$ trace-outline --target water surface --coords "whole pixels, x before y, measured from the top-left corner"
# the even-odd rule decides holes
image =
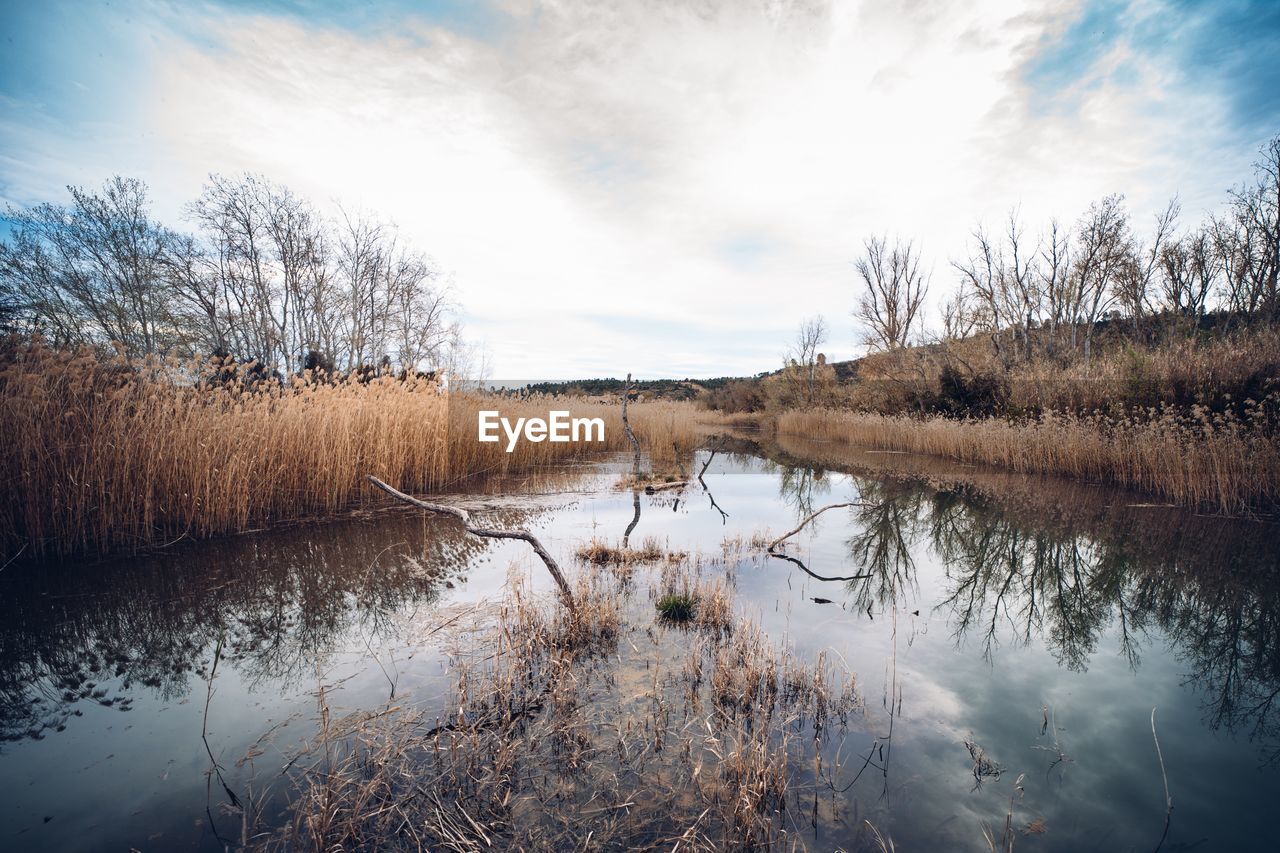
[[[538,496],[488,509],[496,525],[527,525],[569,566],[576,546],[592,538],[657,536],[676,549],[719,554],[723,540],[793,529],[810,512],[837,501],[859,504],[825,513],[791,541],[786,560],[748,552],[730,566],[739,609],[807,659],[827,650],[855,673],[867,707],[829,762],[836,785],[812,846],[858,848],[868,819],[902,849],[985,849],[981,823],[1000,829],[1013,795],[1019,849],[1154,849],[1165,823],[1165,791],[1150,720],[1153,707],[1174,809],[1166,849],[1270,849],[1269,807],[1280,790],[1280,734],[1274,704],[1280,692],[1280,530],[1268,522],[1210,517],[1154,505],[1134,494],[790,439],[766,447],[724,438],[693,460],[694,483],[682,492],[637,496],[613,489],[617,467],[578,472]],[[277,816],[286,803],[280,774],[299,745],[315,731],[320,690],[335,714],[396,703],[444,712],[449,684],[442,626],[486,619],[515,572],[549,594],[549,581],[524,544],[467,541],[451,522],[395,511],[181,546],[145,557],[57,566],[15,565],[0,573],[0,845],[7,849],[219,849],[240,839],[242,810]],[[967,743],[979,745],[1004,772],[976,779]]]

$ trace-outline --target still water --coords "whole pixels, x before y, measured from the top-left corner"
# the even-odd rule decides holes
[[[737,608],[806,659],[828,650],[854,673],[866,707],[840,748],[838,815],[806,842],[816,849],[859,849],[868,819],[901,850],[986,849],[981,826],[1001,827],[1013,796],[1019,850],[1152,850],[1160,840],[1166,817],[1165,787],[1152,730],[1153,707],[1173,808],[1165,850],[1273,850],[1272,807],[1280,788],[1280,527],[1264,521],[1209,517],[1151,504],[1129,493],[795,440],[765,446],[720,438],[692,460],[693,483],[682,492],[635,496],[613,489],[619,468],[607,464],[518,485],[535,495],[515,502],[484,495],[466,497],[498,525],[530,527],[567,567],[585,540],[656,536],[673,549],[719,553],[724,539],[785,532],[826,504],[857,501],[859,506],[829,511],[789,542],[790,561],[752,553],[732,567]],[[242,809],[278,816],[288,803],[282,772],[317,725],[319,692],[334,715],[394,703],[444,713],[450,679],[441,628],[486,618],[515,573],[550,594],[545,573],[523,544],[467,541],[450,521],[390,511],[318,525],[298,526],[182,546],[142,558],[57,566],[11,565],[0,576],[0,848],[10,850],[216,850],[239,843]],[[968,743],[979,746],[1000,771],[976,777]]]

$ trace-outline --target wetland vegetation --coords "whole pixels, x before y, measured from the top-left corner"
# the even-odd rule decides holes
[[[1098,199],[1074,220],[1027,226],[1016,209],[948,264],[959,283],[928,333],[930,275],[913,240],[871,235],[854,263],[852,310],[866,333],[867,357],[831,364],[824,318],[804,321],[779,370],[741,379],[492,383],[462,333],[448,277],[379,216],[319,208],[286,186],[257,175],[211,175],[177,230],[154,220],[145,184],[117,176],[97,190],[69,187],[70,202],[10,208],[0,254],[0,473],[6,489],[0,516],[0,844],[7,848],[251,850],[873,849],[1268,849],[1280,758],[1280,137],[1217,214],[1185,227],[1175,200],[1144,231],[1117,194]],[[570,423],[592,440],[536,440]]]
[[[12,842],[72,849],[147,842],[171,848],[558,848],[589,836],[603,849],[639,846],[988,850],[987,836],[1020,849],[1156,846],[1166,811],[1149,715],[1159,705],[1159,736],[1175,806],[1168,843],[1255,849],[1277,781],[1280,742],[1275,525],[1261,520],[1196,515],[1125,491],[791,436],[719,435],[684,463],[703,475],[682,490],[618,490],[628,458],[527,481],[532,497],[508,499],[512,480],[458,501],[496,526],[532,528],[568,570],[579,606],[571,616],[524,545],[467,539],[450,520],[399,509],[176,546],[146,556],[4,573],[3,694],[6,775],[24,784],[3,814]],[[772,553],[769,544],[819,509],[841,501],[852,506],[823,513]],[[132,804],[128,818],[102,821],[123,786]],[[663,600],[691,605],[687,621],[663,617]]]

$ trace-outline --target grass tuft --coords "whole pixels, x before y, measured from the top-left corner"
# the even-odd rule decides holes
[[[661,617],[666,620],[676,622],[688,622],[694,618],[698,610],[698,601],[694,596],[683,593],[671,593],[664,596],[658,600],[656,607]]]

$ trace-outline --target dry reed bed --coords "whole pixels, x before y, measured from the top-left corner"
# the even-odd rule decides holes
[[[931,454],[973,463],[994,464],[1025,473],[1062,475],[1143,490],[1183,505],[1236,514],[1274,505],[1280,498],[1280,447],[1275,440],[1249,428],[1248,424],[1230,415],[1211,416],[1201,409],[1192,417],[1168,415],[1119,421],[1103,418],[1047,415],[1036,421],[1012,422],[999,419],[957,420],[938,417],[924,418],[820,410],[784,413],[777,418],[778,432],[878,449]]]
[[[1222,336],[1182,334],[1155,344],[1135,343],[1118,334],[1096,342],[1100,349],[1088,360],[1064,352],[1054,356],[1043,353],[1041,342],[1033,359],[1004,364],[985,335],[928,347],[909,348],[869,355],[858,364],[859,381],[848,388],[844,408],[893,414],[913,408],[910,396],[925,388],[936,390],[943,366],[961,367],[961,374],[982,374],[1008,383],[1008,407],[1016,411],[1123,414],[1164,402],[1184,409],[1197,402],[1218,411],[1236,409],[1249,398],[1259,401],[1280,391],[1280,328],[1244,328]]]
[[[409,711],[379,712],[330,724],[294,764],[296,795],[288,827],[259,839],[262,846],[280,849],[566,849],[586,845],[593,849],[684,848],[707,850],[795,847],[800,826],[816,819],[802,793],[814,795],[820,780],[813,754],[860,708],[850,678],[838,681],[825,660],[807,665],[775,647],[758,628],[731,613],[727,574],[704,577],[702,560],[660,559],[645,599],[627,573],[588,563],[576,583],[577,614],[530,598],[516,582],[492,629],[459,637],[453,663],[456,680],[450,716],[440,721]],[[681,589],[703,602],[703,616],[685,625],[672,625],[654,617],[653,601]]]
[[[364,479],[368,473],[413,492],[444,491],[475,475],[515,473],[625,446],[618,407],[539,399],[518,401],[442,392],[433,382],[384,378],[365,383],[271,385],[257,389],[196,383],[193,367],[152,359],[142,363],[60,350],[29,342],[9,345],[0,356],[0,456],[7,499],[0,508],[0,555],[42,555],[132,548],[243,530],[277,521],[327,515],[373,498]],[[477,442],[476,411],[494,407],[509,417],[545,415],[551,406],[606,420],[604,445],[521,441],[511,454],[502,445]],[[641,403],[631,407],[634,430],[656,459],[687,452],[696,444],[697,424],[692,404]]]

